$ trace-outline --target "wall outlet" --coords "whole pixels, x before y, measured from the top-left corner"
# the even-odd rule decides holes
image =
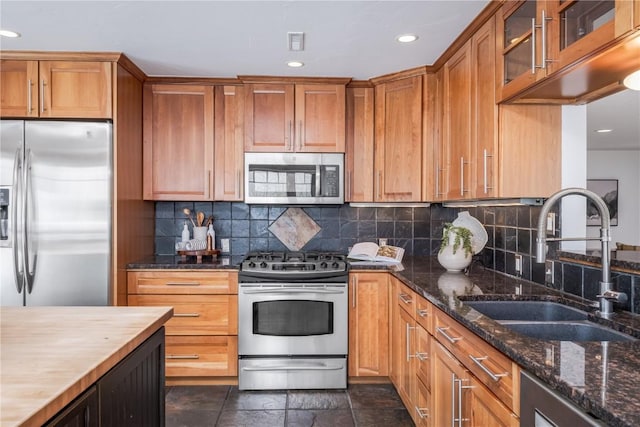
[[[554,284],[554,262],[550,260],[546,260],[545,263],[545,283],[550,284]]]
[[[379,238],[378,241],[378,245],[381,246],[386,246],[388,243],[388,239],[386,238]]]
[[[221,252],[225,253],[229,253],[230,251],[230,243],[229,239],[221,239]]]
[[[549,212],[547,216],[547,226],[546,230],[547,234],[555,235],[555,226],[556,214],[552,212]]]
[[[522,255],[518,254],[515,254],[515,270],[516,274],[521,275],[522,275],[523,265],[522,267],[523,263]]]

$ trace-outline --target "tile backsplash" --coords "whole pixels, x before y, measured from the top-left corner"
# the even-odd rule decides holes
[[[406,255],[436,255],[439,249],[444,223],[454,221],[460,209],[446,208],[434,203],[429,207],[352,207],[346,205],[301,207],[322,229],[301,249],[336,251],[345,253],[357,242],[387,238],[389,244],[404,247]],[[535,244],[537,221],[541,206],[519,206],[515,207],[480,207],[464,209],[484,224],[488,234],[488,242],[483,251],[475,257],[486,267],[529,280],[595,301],[601,269],[557,260],[555,253],[558,243],[551,243],[548,259],[554,261],[553,283],[545,277],[545,264],[535,263]],[[216,234],[216,247],[220,248],[220,238],[230,239],[231,258],[239,260],[249,251],[270,250],[286,250],[285,246],[267,229],[288,207],[280,205],[249,205],[239,202],[156,202],[155,251],[157,255],[175,255],[175,243],[179,241],[185,218],[183,208],[204,212],[206,216],[213,215]],[[611,273],[615,289],[628,293],[629,301],[621,306],[625,310],[640,314],[640,274]],[[515,268],[515,254],[522,255],[522,272],[517,274]],[[561,225],[557,220],[556,231],[557,236]]]

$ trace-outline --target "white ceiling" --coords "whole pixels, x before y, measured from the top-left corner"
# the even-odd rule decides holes
[[[290,0],[282,1],[63,1],[0,0],[0,28],[20,32],[22,37],[16,39],[0,38],[0,50],[95,51],[123,52],[149,76],[218,77],[234,77],[238,75],[331,76],[365,79],[433,63],[487,4],[488,0],[371,1],[367,0],[353,1],[344,0],[324,1]],[[588,149],[640,149],[640,92],[626,91],[588,105]],[[287,35],[289,31],[305,32],[305,51],[288,52]],[[402,44],[395,41],[396,35],[413,32],[419,36],[418,42]],[[299,69],[291,69],[284,64],[291,59],[302,60],[307,65]],[[613,128],[613,132],[606,134],[592,132],[597,128]]]
[[[431,65],[488,3],[487,0],[447,1],[310,1],[299,0],[278,1],[58,1],[0,0],[0,27],[21,33],[21,38],[0,40],[2,50],[122,51],[149,76],[234,77],[238,75],[329,76],[365,79],[423,65]],[[288,52],[287,35],[289,31],[305,32],[305,52]],[[419,36],[418,42],[402,44],[395,41],[396,35],[413,33]],[[292,58],[306,63],[302,69],[290,69],[285,63]]]

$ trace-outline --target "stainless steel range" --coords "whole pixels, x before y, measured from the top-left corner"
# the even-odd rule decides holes
[[[247,255],[240,267],[238,304],[239,308],[238,341],[239,365],[239,390],[346,388],[348,340],[348,267],[345,255],[321,252],[254,252]]]

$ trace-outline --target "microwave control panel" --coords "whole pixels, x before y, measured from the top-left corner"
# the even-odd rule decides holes
[[[327,197],[338,197],[340,192],[339,191],[339,165],[327,165],[325,166],[321,166],[321,175],[322,179],[320,191],[320,196]]]

